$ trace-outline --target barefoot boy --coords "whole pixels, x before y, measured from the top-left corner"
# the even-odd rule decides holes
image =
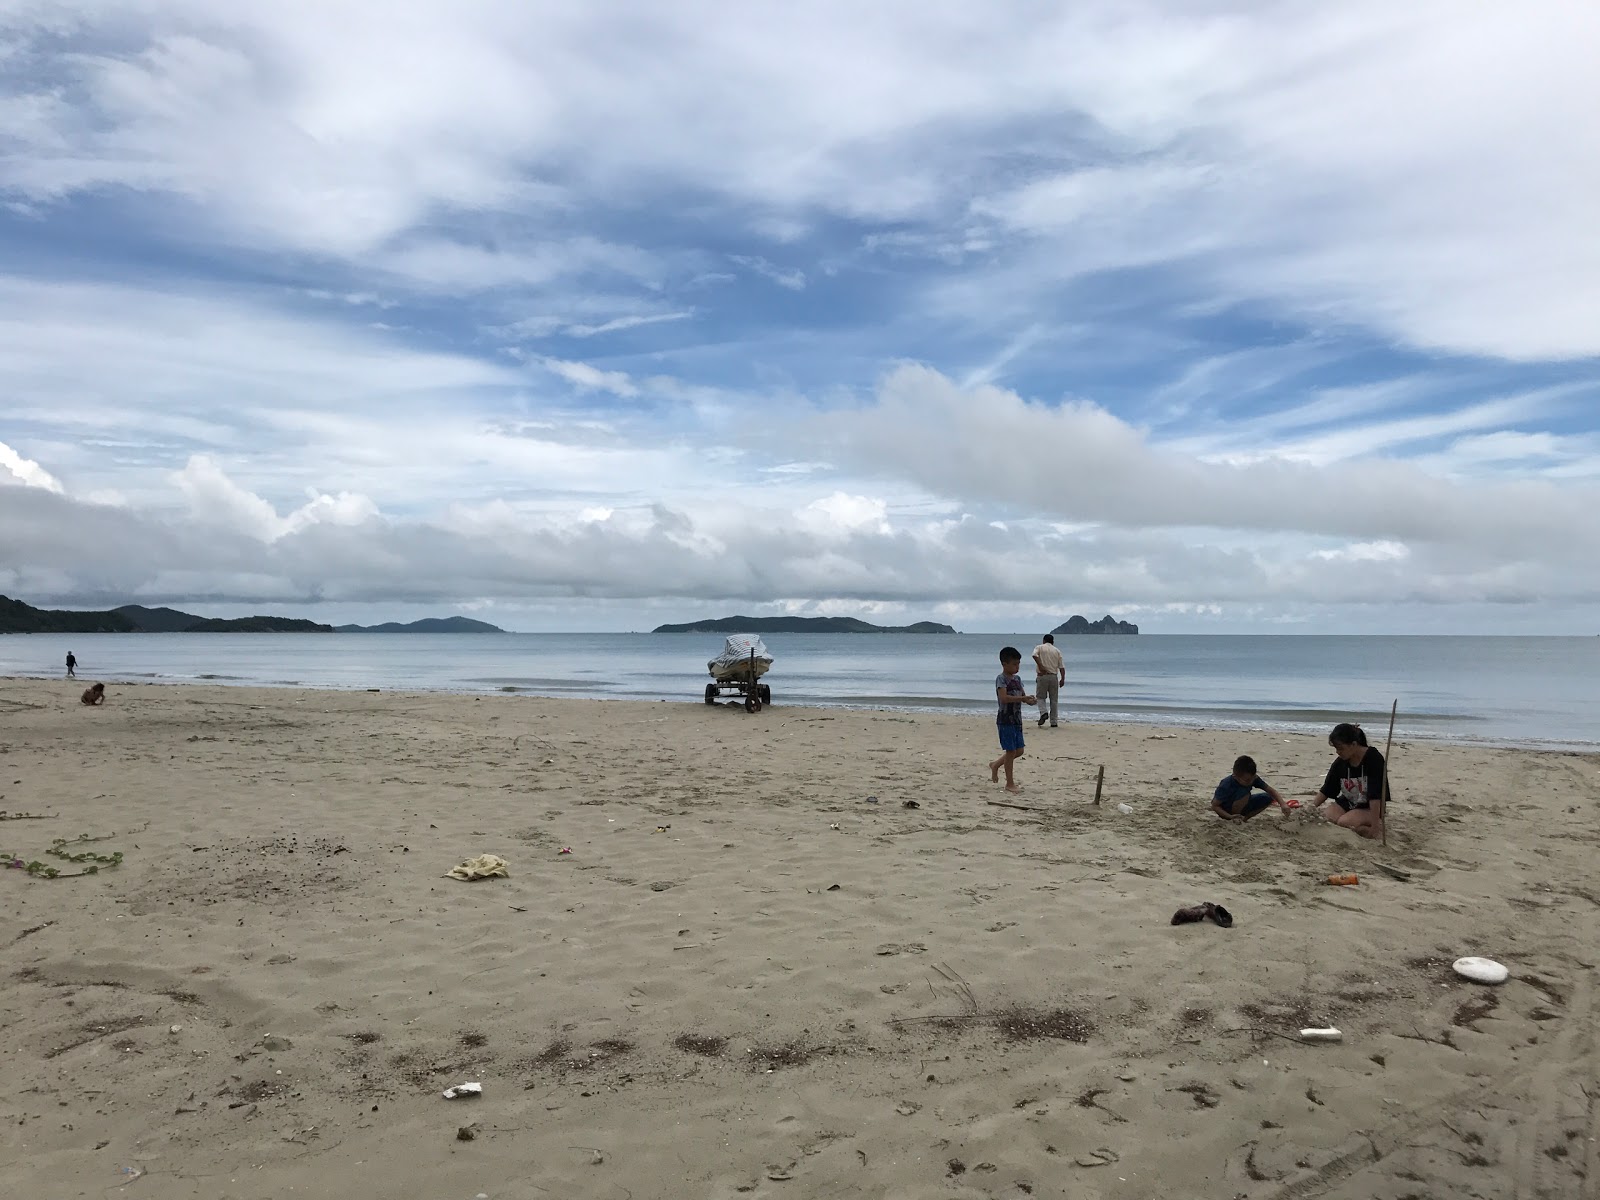
[[[995,680],[997,703],[997,728],[1002,755],[989,764],[992,780],[998,783],[1000,771],[1004,769],[1006,791],[1015,793],[1021,790],[1014,780],[1012,763],[1023,755],[1025,747],[1021,709],[1023,704],[1034,705],[1037,697],[1026,693],[1018,672],[1021,661],[1020,651],[1008,645],[998,652],[1002,670]]]
[[[1281,794],[1258,775],[1255,761],[1250,756],[1240,756],[1234,763],[1232,773],[1221,781],[1215,791],[1211,807],[1213,812],[1222,819],[1230,821],[1247,821],[1274,803],[1288,811],[1288,806]]]

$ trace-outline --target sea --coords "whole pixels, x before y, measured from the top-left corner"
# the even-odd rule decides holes
[[[1398,701],[1397,737],[1600,752],[1600,637],[1185,635],[1068,635],[1057,639],[1068,666],[1062,701],[1069,720],[1240,730],[1320,732],[1345,719],[1386,731],[1392,703]],[[68,649],[77,654],[79,678],[115,684],[130,681],[353,689],[374,688],[703,703],[708,662],[724,645],[718,634],[404,634],[184,633],[0,636],[0,676],[60,676]],[[762,635],[775,663],[766,678],[775,705],[990,715],[998,648],[1009,643],[1030,655],[1037,634],[783,634]]]

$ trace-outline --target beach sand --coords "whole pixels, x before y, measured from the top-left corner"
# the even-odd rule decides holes
[[[82,683],[0,680],[0,848],[77,871],[45,853],[54,838],[107,837],[84,847],[126,858],[94,876],[44,880],[0,870],[0,1176],[6,1197],[264,1198],[813,1197],[1580,1197],[1600,1183],[1594,962],[1600,953],[1600,761],[1592,756],[1422,744],[1399,737],[1392,758],[1399,791],[1387,849],[1302,817],[1226,825],[1207,814],[1210,791],[1242,751],[1287,795],[1308,796],[1332,759],[1322,738],[1077,725],[1028,733],[1019,798],[988,783],[993,724],[981,718],[447,695],[117,685],[101,711],[79,707]],[[1513,977],[1497,989],[1458,980],[1449,963],[1467,953],[1500,959]],[[484,852],[508,859],[510,878],[464,883],[443,877],[452,864]],[[1175,908],[1210,899],[1232,910],[1235,927],[1169,924]],[[1341,1044],[1303,1045],[1296,1031],[1331,1023]],[[445,1101],[442,1088],[481,1081],[481,1099]],[[1091,805],[1097,765],[1106,765],[1105,803]],[[1356,888],[1324,884],[1343,870],[1360,875]]]

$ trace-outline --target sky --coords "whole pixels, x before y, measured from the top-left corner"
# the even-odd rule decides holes
[[[44,606],[168,604],[223,617],[263,611],[340,622],[465,613],[516,630],[624,630],[737,612],[945,621],[967,631],[1015,631],[1108,612],[1156,633],[1600,633],[1600,70],[1600,6],[1576,0],[1499,4],[1165,0],[1017,4],[552,0],[0,0],[0,592]]]

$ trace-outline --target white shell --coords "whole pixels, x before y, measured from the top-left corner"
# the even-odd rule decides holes
[[[442,1094],[443,1098],[450,1100],[480,1096],[482,1092],[482,1084],[478,1082],[466,1082],[446,1089]]]
[[[1503,983],[1509,976],[1509,969],[1495,960],[1479,957],[1464,957],[1453,962],[1453,968],[1457,974],[1474,981],[1489,984]]]

